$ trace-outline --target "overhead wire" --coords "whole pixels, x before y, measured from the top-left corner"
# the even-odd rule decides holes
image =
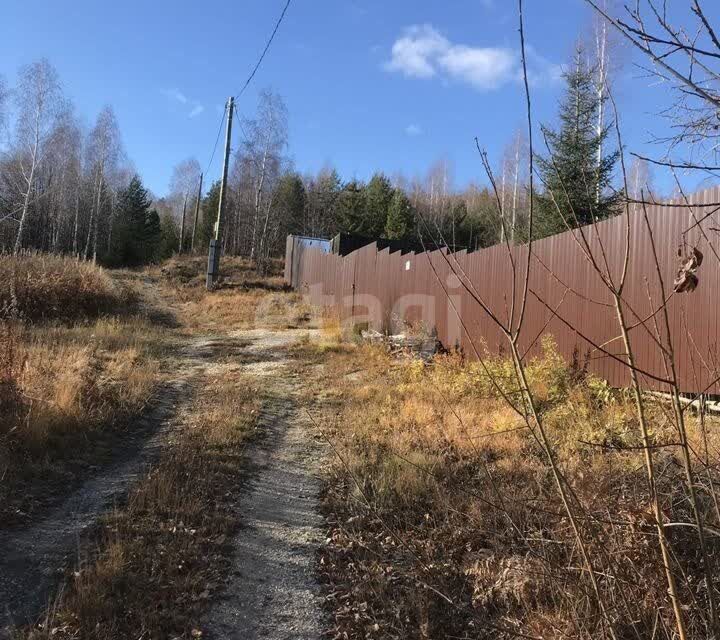
[[[253,80],[267,53],[288,10],[291,0],[287,0],[270,36],[257,62],[240,90],[235,97],[236,101],[243,94]],[[207,175],[214,159],[221,135],[223,126],[227,112],[227,103],[223,111],[212,153],[204,174]],[[238,118],[238,122],[240,122],[239,112],[234,104],[235,113]]]
[[[211,156],[204,173],[207,174],[214,158],[222,131],[222,128],[225,120],[225,116],[227,111],[227,105],[225,105],[220,121],[218,131],[213,149]]]
[[[256,74],[264,58],[267,53],[282,22],[289,6],[292,0],[287,0],[287,1],[280,15],[261,55],[251,73],[243,86],[236,96],[237,100],[245,91]]]

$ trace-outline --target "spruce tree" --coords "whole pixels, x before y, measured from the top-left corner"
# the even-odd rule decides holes
[[[459,247],[467,248],[467,244],[463,240],[463,226],[468,214],[467,204],[464,200],[460,200],[452,204],[451,213],[450,217],[445,220],[444,227],[446,228],[444,232],[445,242],[455,250]]]
[[[305,234],[309,233],[304,221],[306,200],[306,191],[301,176],[295,173],[290,173],[281,177],[276,187],[273,199],[274,207],[282,221],[283,226],[289,233],[298,234]]]
[[[344,186],[338,197],[336,204],[336,211],[338,228],[340,232],[363,234],[367,235],[369,232],[366,222],[366,195],[364,185],[355,180],[352,180]]]
[[[547,158],[537,157],[537,163],[545,191],[536,195],[537,213],[533,235],[538,238],[561,232],[570,227],[582,226],[615,214],[619,195],[608,191],[616,162],[619,156],[618,152],[602,155],[598,165],[598,153],[610,132],[608,127],[597,133],[599,103],[593,80],[593,70],[587,65],[582,49],[578,48],[572,68],[566,70],[563,75],[566,85],[566,92],[559,111],[560,126],[557,132],[543,125],[542,130],[548,142],[550,154]]]
[[[198,229],[200,248],[207,248],[211,239],[214,237],[214,227],[217,216],[220,192],[220,181],[216,180],[212,185],[206,196],[202,199],[201,204],[202,216]]]
[[[159,260],[164,260],[173,256],[177,251],[179,243],[179,230],[178,226],[170,213],[166,212],[160,220],[160,237],[158,247],[158,254]]]
[[[383,234],[388,216],[391,203],[394,194],[394,190],[388,178],[383,173],[375,173],[365,188],[366,198],[365,207],[366,205],[365,220],[363,226],[363,232],[367,235],[373,237],[379,237]]]
[[[146,247],[146,224],[150,210],[151,200],[139,177],[135,175],[126,188],[119,193],[116,217],[114,223],[113,239],[108,258],[110,264],[122,266],[138,266],[145,263],[148,259]]]
[[[414,231],[415,223],[415,218],[412,206],[406,194],[400,189],[396,189],[389,206],[384,232],[385,237],[391,239],[404,239],[410,237]]]
[[[153,209],[148,212],[145,220],[144,237],[144,256],[145,262],[157,262],[162,259],[160,252],[161,237],[162,233],[160,218],[157,210]]]

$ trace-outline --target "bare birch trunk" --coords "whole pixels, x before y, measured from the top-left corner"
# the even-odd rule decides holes
[[[80,190],[79,186],[76,193],[75,206],[74,224],[73,231],[73,236],[72,249],[73,255],[78,256],[78,237],[79,215]]]
[[[14,255],[18,255],[22,248],[22,240],[27,218],[31,193],[36,169],[39,144],[40,108],[36,109],[33,151],[31,157],[31,164],[30,173],[26,180],[27,184],[27,188],[24,195],[22,212],[14,248]]]
[[[260,211],[259,213],[260,206],[266,171],[266,167],[268,152],[267,144],[266,146],[261,165],[261,171],[257,189],[256,188],[255,196],[254,215],[252,235],[251,239],[250,258],[251,262],[255,257],[256,253],[255,250],[257,239],[257,229]]]
[[[595,201],[597,206],[600,200],[600,190],[599,177],[602,160],[602,134],[604,126],[604,96],[607,73],[607,63],[606,59],[607,45],[607,30],[606,21],[602,20],[599,33],[596,31],[596,42],[598,57],[598,80],[597,87],[598,117],[596,127],[596,134],[599,140],[598,145],[596,161],[596,188]]]
[[[501,193],[502,191],[501,200],[500,223],[500,235],[499,239],[500,243],[503,243],[505,239],[505,222],[506,200],[506,180],[507,162],[503,161],[502,175],[501,180]]]
[[[519,134],[516,141],[515,158],[515,165],[514,178],[512,202],[512,214],[510,234],[510,240],[514,245],[514,233],[516,225],[517,200],[518,198],[519,174],[520,139]]]

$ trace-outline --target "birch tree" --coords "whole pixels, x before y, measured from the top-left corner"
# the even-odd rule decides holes
[[[97,261],[97,247],[103,194],[108,187],[107,177],[116,167],[122,151],[119,130],[113,110],[110,106],[106,106],[99,114],[96,123],[89,136],[88,140],[87,163],[88,171],[92,178],[92,190],[93,198],[84,251],[84,258],[88,260],[92,249],[93,262]]]
[[[305,177],[307,197],[306,204],[306,224],[303,233],[313,236],[323,235],[328,236],[334,235],[336,228],[336,216],[335,205],[341,189],[340,177],[335,169],[330,167],[323,167],[316,177]]]
[[[589,68],[593,70],[593,79],[597,108],[595,131],[601,141],[598,147],[595,162],[597,175],[602,169],[602,162],[604,147],[602,139],[602,135],[607,125],[606,120],[606,106],[613,79],[621,66],[622,50],[620,46],[617,34],[599,14],[593,13],[588,42],[582,47],[587,51],[589,59],[588,64]],[[614,0],[598,0],[598,4],[606,11],[611,11],[611,6],[615,4]],[[596,185],[595,201],[597,205],[600,201],[601,194]]]
[[[265,242],[272,206],[272,196],[275,184],[281,173],[283,154],[288,141],[287,108],[280,96],[266,89],[261,93],[256,119],[244,120],[241,127],[244,132],[244,138],[236,162],[245,164],[246,171],[250,173],[252,185],[252,220],[249,258],[256,260],[259,247]]]
[[[664,149],[663,157],[648,159],[655,164],[679,169],[698,170],[720,177],[720,130],[718,126],[720,107],[720,28],[715,3],[692,0],[686,3],[661,3],[656,0],[637,0],[621,10],[609,10],[602,0],[584,0],[604,22],[622,41],[629,44],[632,50],[641,52],[643,69],[665,87],[672,103],[659,108],[660,115],[668,120],[671,132],[656,136],[656,140]]]
[[[518,129],[515,134],[511,146],[512,170],[512,191],[509,214],[510,216],[510,224],[509,228],[510,236],[510,240],[513,244],[516,239],[516,232],[521,222],[521,218],[524,218],[524,210],[527,197],[527,177],[526,173],[528,149],[526,136],[523,129]]]
[[[435,224],[443,220],[449,208],[448,197],[452,188],[452,182],[451,168],[449,162],[444,158],[434,163],[430,168],[427,177],[427,192],[428,200],[427,205],[428,211],[431,221]]]
[[[628,196],[633,199],[640,200],[643,194],[652,194],[652,177],[649,164],[646,160],[638,158],[633,158],[628,170],[628,175],[627,179],[628,185]]]
[[[9,94],[4,77],[0,75],[0,146],[2,143],[2,139],[5,129],[7,121],[7,105]]]
[[[194,211],[197,198],[197,193],[201,170],[200,164],[196,158],[187,158],[174,166],[170,182],[170,190],[169,197],[176,217],[180,222],[181,236],[188,228],[188,223]],[[183,208],[185,220],[183,225]]]
[[[36,181],[38,172],[45,159],[49,140],[54,131],[61,97],[61,91],[57,71],[44,59],[21,68],[16,96],[18,115],[16,126],[16,158],[22,178],[20,189],[20,195],[22,202],[14,249],[16,255],[21,251],[32,197],[35,191]]]
[[[82,184],[82,132],[71,104],[65,103],[52,136],[48,156],[46,171],[50,173],[46,180],[46,187],[49,193],[44,203],[47,208],[47,218],[49,222],[45,230],[49,235],[49,249],[56,252],[77,244],[75,232],[78,222]]]

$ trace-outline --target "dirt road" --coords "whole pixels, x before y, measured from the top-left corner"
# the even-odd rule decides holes
[[[322,540],[323,530],[317,502],[320,484],[318,471],[325,451],[311,435],[309,420],[302,408],[301,394],[306,383],[288,370],[288,361],[281,349],[297,339],[297,332],[270,333],[265,331],[251,332],[251,353],[275,356],[270,359],[261,359],[247,367],[252,373],[265,381],[266,397],[258,425],[259,438],[248,452],[248,463],[251,476],[236,505],[236,512],[243,525],[234,541],[235,553],[232,579],[224,599],[214,605],[207,619],[207,627],[212,638],[253,640],[320,639],[322,618],[318,590],[313,568],[315,552]]]
[[[194,367],[189,366],[180,372],[175,381],[162,387],[152,405],[137,422],[130,435],[116,454],[114,463],[89,479],[42,518],[23,528],[0,532],[0,638],[3,638],[3,628],[33,622],[51,602],[57,590],[65,568],[77,564],[81,552],[79,541],[82,534],[93,526],[99,517],[125,496],[130,486],[158,456],[165,441],[176,424],[176,419],[185,402]]]
[[[213,638],[311,639],[320,637],[321,615],[317,583],[313,571],[314,555],[323,535],[322,520],[318,513],[319,472],[323,449],[313,438],[300,399],[306,383],[289,369],[287,348],[309,331],[256,329],[194,339],[179,361],[176,380],[165,388],[146,415],[133,443],[119,456],[116,463],[85,483],[45,518],[21,530],[13,530],[0,535],[0,638],[3,628],[35,620],[58,589],[63,569],[77,560],[82,533],[126,494],[133,481],[152,463],[175,429],[181,427],[185,401],[194,387],[203,383],[203,375],[224,366],[240,366],[246,374],[259,377],[264,399],[255,437],[246,454],[247,481],[237,488],[236,513],[242,527],[234,541],[233,571],[221,600],[213,603],[203,626]]]

